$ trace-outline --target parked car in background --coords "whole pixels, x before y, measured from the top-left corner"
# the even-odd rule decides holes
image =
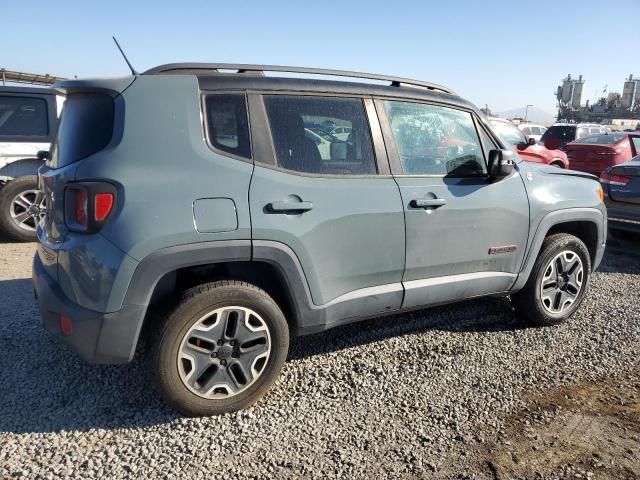
[[[640,153],[640,132],[635,133],[623,132],[614,132],[584,137],[568,144],[564,148],[572,169],[587,172],[599,176],[606,168],[629,161]]]
[[[542,135],[546,132],[547,128],[543,126],[529,123],[522,123],[517,126],[528,138],[533,138],[537,142],[541,140]]]
[[[352,131],[351,127],[342,126],[334,128],[329,134],[341,141],[347,141],[348,138]]]
[[[546,144],[548,148],[553,149],[563,148],[566,144],[589,135],[604,133],[607,131],[605,127],[597,124],[577,123],[579,124],[561,123],[557,123],[548,128],[542,136],[540,141]]]
[[[622,231],[640,233],[640,155],[629,162],[607,168],[599,177],[604,191],[604,199],[608,214],[608,225],[613,232]]]
[[[38,151],[48,151],[57,131],[59,109],[62,101],[58,101],[54,90],[45,88],[23,87],[11,87],[1,86],[0,91],[0,231],[6,238],[16,241],[36,241],[36,225],[45,212],[43,196],[39,194],[37,182],[37,170],[45,162],[38,158]]]
[[[528,139],[525,135],[523,131],[507,120],[498,118],[492,118],[489,120],[495,132],[516,149],[517,153],[526,161],[546,164],[561,168],[569,168],[569,162],[565,153],[561,150],[551,150],[547,148],[542,144],[536,142],[532,139]]]

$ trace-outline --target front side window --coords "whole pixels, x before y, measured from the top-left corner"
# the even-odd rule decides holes
[[[0,136],[45,136],[49,135],[47,105],[45,100],[41,98],[12,96],[0,96]]]
[[[264,99],[278,164],[282,168],[299,172],[332,175],[373,175],[377,173],[370,131],[362,99],[310,96],[266,95]]]
[[[241,94],[213,94],[207,95],[205,101],[209,141],[214,148],[245,158],[251,158],[250,136],[245,96]]]
[[[384,106],[395,141],[403,172],[409,175],[430,175],[473,176],[486,174],[486,167],[480,141],[472,117],[470,113],[450,108],[433,105],[393,101],[383,101]]]

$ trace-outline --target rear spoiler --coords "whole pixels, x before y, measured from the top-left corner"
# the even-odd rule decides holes
[[[127,77],[109,78],[83,79],[62,80],[55,83],[53,87],[56,91],[66,96],[75,93],[86,93],[90,92],[97,93],[104,93],[115,97],[125,91],[135,80],[136,76],[125,76]]]

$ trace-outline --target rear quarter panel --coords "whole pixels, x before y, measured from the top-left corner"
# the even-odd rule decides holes
[[[248,199],[248,192],[253,166],[251,162],[245,162],[216,153],[205,143],[201,112],[199,87],[195,76],[182,75],[138,76],[131,86],[123,92],[125,128],[121,142],[114,149],[98,153],[82,162],[77,172],[77,181],[85,178],[113,180],[118,184],[118,208],[100,233],[134,259],[140,260],[155,250],[169,246],[207,241],[251,238]],[[198,232],[194,225],[193,202],[201,198],[226,198],[235,201],[237,216],[237,231],[209,233]]]

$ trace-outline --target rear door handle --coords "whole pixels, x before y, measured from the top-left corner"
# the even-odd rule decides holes
[[[274,213],[285,213],[296,212],[303,213],[309,211],[313,209],[313,203],[304,201],[298,202],[292,202],[278,201],[267,204],[267,211]]]
[[[410,202],[410,206],[414,208],[437,208],[446,205],[446,200],[441,198],[434,198],[432,199],[415,199]]]

